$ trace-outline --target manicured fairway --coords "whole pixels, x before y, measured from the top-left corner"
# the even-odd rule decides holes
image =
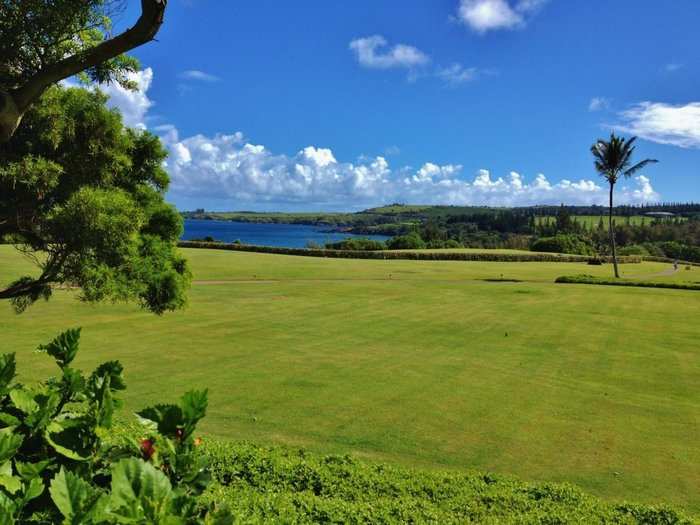
[[[604,228],[608,229],[608,215],[577,215],[571,217],[573,221],[589,229],[598,227],[602,219]],[[634,216],[614,216],[613,219],[617,225],[650,225],[660,219],[650,216],[636,215]],[[548,222],[555,223],[555,217],[538,217],[537,221],[541,224]],[[664,220],[679,220],[684,221],[688,219],[681,217],[673,217],[670,219],[661,219]]]
[[[512,474],[528,480],[569,481],[605,498],[674,503],[699,515],[700,509],[700,292],[552,284],[558,275],[584,273],[609,276],[611,268],[568,263],[504,263],[325,259],[188,249],[195,277],[188,310],[158,318],[130,305],[84,305],[75,299],[76,292],[57,291],[51,302],[38,304],[18,317],[0,302],[1,351],[17,351],[23,379],[41,378],[52,370],[48,359],[32,351],[65,327],[83,326],[83,343],[78,365],[88,368],[106,359],[121,359],[128,373],[127,407],[132,409],[177,396],[189,388],[210,387],[212,401],[203,429],[212,435],[261,443],[280,443],[428,467],[468,468]],[[0,247],[0,282],[7,283],[26,265],[7,247]],[[667,264],[646,263],[621,267],[627,275],[654,275],[669,269]],[[499,278],[519,279],[525,282],[486,282]],[[694,280],[697,267],[682,276]]]

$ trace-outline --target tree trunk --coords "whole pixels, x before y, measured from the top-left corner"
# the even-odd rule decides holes
[[[614,185],[611,181],[610,185],[609,202],[609,229],[610,239],[614,269],[614,273],[616,278],[620,278],[617,259],[616,252],[616,246],[614,226],[613,213],[613,195]]]
[[[11,138],[21,121],[22,115],[15,103],[15,101],[11,94],[6,92],[0,91],[0,143],[6,142]]]
[[[24,84],[8,92],[0,92],[0,144],[10,140],[27,110],[43,93],[50,85],[98,65],[152,40],[157,33],[163,21],[167,0],[141,0],[142,12],[136,24],[131,28],[117,36],[103,42],[94,47],[50,65],[39,71]]]

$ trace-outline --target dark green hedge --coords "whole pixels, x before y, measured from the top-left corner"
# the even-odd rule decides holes
[[[193,241],[180,241],[178,245],[183,248],[198,248],[276,254],[317,257],[365,259],[437,260],[456,261],[524,262],[570,262],[579,263],[586,262],[592,258],[585,256],[530,253],[517,254],[450,252],[420,251],[371,251],[289,248]],[[630,256],[618,258],[620,263],[641,263],[641,257]]]
[[[582,274],[583,275],[565,276],[558,277],[555,281],[556,283],[573,284],[588,284],[612,286],[642,287],[649,288],[682,289],[680,290],[700,290],[700,284],[664,282],[640,281],[633,281],[617,279],[608,279]]]

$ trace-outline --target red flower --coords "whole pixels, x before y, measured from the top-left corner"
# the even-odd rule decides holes
[[[155,454],[156,450],[154,444],[154,440],[150,439],[143,439],[140,444],[140,449],[144,459],[149,460]]]

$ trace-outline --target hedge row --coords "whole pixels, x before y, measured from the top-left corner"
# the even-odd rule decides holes
[[[474,472],[435,472],[370,462],[340,455],[323,456],[299,450],[261,447],[250,444],[205,441],[203,447],[212,467],[215,484],[204,496],[207,501],[228,504],[238,523],[337,523],[362,524],[420,523],[453,524],[485,523],[496,524],[600,524],[691,525],[691,520],[672,507],[608,502],[592,496],[571,485],[548,483],[527,483],[505,476]]]
[[[382,251],[287,248],[237,244],[195,241],[181,241],[177,244],[183,248],[198,248],[289,255],[316,257],[364,259],[390,259],[423,260],[510,262],[561,262],[584,263],[596,258],[587,256],[531,253],[515,254],[490,253],[486,252],[477,253],[459,252],[415,251]],[[642,259],[638,256],[627,256],[618,258],[619,263],[641,263]],[[607,262],[611,262],[610,258],[602,258]]]
[[[613,286],[641,287],[648,288],[659,288],[689,290],[700,290],[700,284],[683,283],[663,282],[640,281],[618,280],[600,278],[589,275],[576,275],[572,276],[564,276],[558,277],[555,281],[556,283],[573,284],[587,284]]]

